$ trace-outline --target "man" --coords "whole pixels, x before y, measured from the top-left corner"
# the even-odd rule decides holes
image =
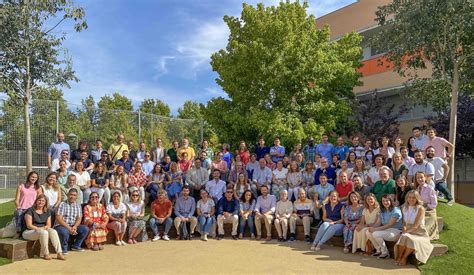
[[[424,146],[423,150],[426,151],[428,147],[433,147],[435,152],[435,156],[433,157],[438,157],[442,158],[446,160],[451,157],[452,157],[452,152],[454,148],[454,145],[445,139],[440,137],[437,137],[436,134],[435,130],[432,128],[428,128],[426,131],[428,138],[424,144]],[[448,153],[446,153],[446,148],[448,148]]]
[[[71,164],[74,168],[76,164],[76,163],[80,161],[81,162],[84,164],[84,170],[90,173],[92,173],[94,169],[95,166],[91,159],[90,159],[87,151],[82,151],[80,154],[80,155],[79,159],[77,159]]]
[[[205,186],[209,178],[207,169],[203,168],[201,165],[202,162],[201,159],[197,159],[194,161],[194,165],[188,172],[186,178],[186,183],[190,188],[191,194],[196,198],[198,198],[202,187]]]
[[[349,147],[344,144],[344,138],[341,136],[337,138],[337,144],[334,148],[332,152],[332,154],[336,154],[339,155],[339,158],[342,162],[342,160],[346,160],[348,157],[349,151]]]
[[[266,159],[262,158],[259,161],[259,165],[258,169],[254,170],[253,173],[253,180],[251,186],[252,190],[255,194],[260,190],[262,186],[267,186],[267,187],[271,184],[272,178],[272,173],[271,169],[267,167]]]
[[[310,225],[312,221],[313,209],[313,200],[307,199],[306,195],[306,191],[302,188],[300,188],[298,194],[298,199],[294,202],[293,207],[294,211],[289,221],[290,223],[290,241],[296,241],[296,235],[295,233],[297,224],[303,224],[305,239],[306,242],[311,242],[310,233]]]
[[[162,139],[158,137],[155,141],[156,142],[156,146],[151,148],[152,160],[156,163],[160,163],[163,161],[166,154],[166,150],[163,146],[162,143]]]
[[[415,139],[414,145],[416,149],[421,150],[423,150],[426,142],[427,142],[428,138],[425,134],[422,133],[421,128],[422,127],[416,126],[412,128],[412,132]]]
[[[313,137],[312,137],[308,139],[307,143],[308,144],[304,146],[302,150],[303,153],[305,158],[305,162],[310,161],[314,162],[316,153],[316,149],[315,142]]]
[[[183,138],[182,143],[182,147],[179,148],[177,153],[178,153],[177,157],[180,161],[184,153],[188,154],[186,160],[194,160],[196,155],[194,149],[191,147],[189,147],[189,142],[188,138]]]
[[[69,160],[69,151],[67,150],[63,150],[61,153],[60,158],[57,158],[52,161],[51,168],[50,167],[51,172],[56,172],[60,167],[59,168],[59,163],[62,159],[63,160],[66,162],[66,168],[69,169],[71,165],[70,161]]]
[[[220,199],[217,204],[217,221],[218,231],[217,240],[223,239],[224,235],[224,223],[232,223],[232,237],[234,240],[238,240],[237,234],[239,207],[239,201],[234,197],[232,185],[228,185],[230,186],[226,188],[225,196]]]
[[[164,172],[169,172],[171,163],[171,157],[169,155],[165,155],[164,159],[161,163],[162,168]]]
[[[423,152],[417,149],[414,153],[415,164],[409,167],[408,178],[409,182],[414,183],[414,175],[418,172],[423,172],[425,175],[427,184],[434,189],[435,189],[435,185],[433,179],[433,178],[435,171],[433,164],[430,163],[425,160],[424,159]]]
[[[48,149],[48,168],[51,169],[52,162],[55,158],[56,159],[60,158],[60,154],[63,150],[67,150],[70,154],[71,151],[69,146],[64,140],[65,138],[64,133],[60,132],[57,135],[57,141],[52,143]]]
[[[88,145],[87,141],[83,140],[82,139],[79,143],[78,148],[72,151],[70,157],[72,163],[74,163],[78,161],[80,159],[83,152],[87,152],[88,154]]]
[[[211,162],[208,157],[206,151],[201,151],[199,155],[199,157],[200,163],[202,168],[206,169],[206,170],[209,176],[211,166]]]
[[[127,151],[127,153],[129,149],[127,145],[125,143],[124,145],[125,138],[123,134],[119,134],[117,137],[117,142],[116,144],[112,144],[109,148],[108,153],[110,156],[111,161],[116,162],[117,160],[122,158],[122,155],[123,151]]]
[[[137,152],[137,160],[141,162],[143,162],[145,159],[145,155],[147,152],[146,148],[146,144],[144,142],[140,142],[139,145],[139,150]],[[155,162],[152,158],[151,160],[154,162]]]
[[[410,157],[408,152],[408,148],[404,146],[400,147],[400,152],[402,156],[403,161],[404,163],[408,168],[412,166],[415,162],[414,158]]]
[[[161,239],[158,226],[160,225],[164,225],[164,232],[162,238],[163,240],[168,241],[170,240],[168,234],[171,228],[173,221],[171,217],[172,211],[172,204],[170,200],[166,198],[166,191],[162,189],[158,191],[158,196],[156,200],[151,204],[151,209],[150,213],[151,217],[149,222],[152,230],[154,234],[152,241],[157,241]]]
[[[375,196],[379,202],[381,202],[382,196],[386,194],[388,194],[393,198],[391,199],[395,199],[396,189],[396,184],[394,180],[390,178],[390,172],[391,172],[389,168],[385,166],[384,165],[381,169],[380,167],[379,174],[380,180],[375,183],[373,187],[372,192]]]
[[[274,142],[274,146],[270,148],[270,150],[271,160],[275,163],[276,163],[280,160],[282,160],[285,155],[285,147],[280,145],[280,140],[279,138],[275,138]]]
[[[448,200],[447,205],[452,206],[454,202],[452,195],[449,190],[447,186],[447,177],[449,173],[449,167],[447,163],[443,158],[439,157],[435,157],[436,153],[436,149],[430,145],[426,150],[426,161],[432,164],[434,168],[434,181],[436,190],[442,193],[447,200]]]
[[[149,159],[151,159],[151,156],[149,152],[146,152],[144,156],[144,160],[142,163],[142,170],[145,174],[148,177],[152,172],[155,165],[155,163]]]
[[[324,158],[322,158],[321,161],[321,167],[318,168],[315,173],[315,184],[318,185],[320,184],[319,179],[319,177],[321,174],[325,174],[329,183],[334,186],[335,184],[336,175],[335,170],[333,167],[329,166],[328,159]]]
[[[270,148],[266,146],[265,145],[265,140],[261,137],[258,142],[258,144],[255,149],[256,159],[258,160],[262,158],[264,158],[265,155],[270,153]]]
[[[194,231],[197,224],[197,220],[194,216],[195,209],[196,205],[194,198],[189,196],[190,191],[188,186],[183,186],[181,194],[177,200],[176,200],[174,213],[176,217],[174,220],[174,225],[176,229],[177,233],[177,240],[182,239],[192,240],[194,237]],[[186,224],[190,222],[190,232],[188,235]]]
[[[101,156],[99,160],[95,165],[100,162],[106,167],[107,171],[109,174],[110,175],[115,172],[116,167],[115,163],[110,160],[108,156],[108,152],[104,150],[103,152],[102,150]]]
[[[254,153],[250,155],[250,160],[245,167],[248,175],[248,179],[252,181],[253,179],[253,174],[255,170],[259,167],[259,163],[257,160],[257,155]]]
[[[168,149],[166,154],[170,157],[171,162],[177,162],[178,160],[177,153],[178,155],[178,148],[179,146],[178,141],[174,140],[172,142],[172,147],[169,149]]]
[[[76,202],[79,206],[80,205],[82,204],[83,200],[82,192],[79,192],[80,188],[77,184],[76,179],[77,181],[76,175],[72,173],[67,177],[67,181],[65,185],[60,185],[61,191],[61,197],[62,201],[67,201],[69,191],[74,188],[77,191]]]
[[[90,151],[90,152],[89,156],[92,162],[93,163],[95,164],[100,160],[102,152],[105,151],[102,147],[103,145],[101,140],[99,139],[97,139],[96,142],[96,148]]]
[[[124,150],[121,152],[121,156],[123,156],[115,162],[116,166],[124,166],[125,172],[126,173],[128,174],[134,165],[134,163],[129,157],[128,150]]]
[[[313,185],[309,192],[310,196],[314,200],[315,208],[319,210],[318,211],[314,211],[314,218],[318,221],[322,219],[322,209],[323,205],[327,202],[327,198],[330,192],[334,190],[335,188],[332,184],[328,184],[328,178],[326,174],[322,174],[320,175],[319,176],[319,180],[320,184],[318,185]]]
[[[365,156],[365,152],[374,150],[372,148],[372,141],[368,139],[367,139],[364,144],[364,154]]]
[[[349,149],[349,151],[354,151],[357,157],[358,158],[365,157],[365,151],[364,147],[360,146],[359,141],[359,137],[357,136],[353,136],[351,142],[352,140],[352,145]]]
[[[212,199],[213,199],[215,204],[217,205],[217,203],[222,197],[226,189],[226,185],[225,181],[221,180],[220,177],[221,175],[219,170],[218,169],[214,169],[212,173],[212,180],[208,181],[206,184],[205,188],[208,193]]]
[[[334,148],[333,144],[329,143],[328,140],[328,136],[327,134],[323,134],[322,137],[322,143],[318,144],[316,147],[316,153],[320,154],[322,157],[327,159],[329,164],[333,163],[332,162],[332,153],[334,149]]]
[[[88,226],[81,224],[82,218],[82,214],[81,205],[76,202],[77,198],[78,190],[73,188],[68,191],[68,197],[67,201],[61,202],[56,213],[55,220],[55,225],[54,227],[58,234],[61,244],[63,254],[68,254],[68,249],[69,239],[71,236],[75,239],[71,248],[72,251],[83,252],[82,244],[89,232]]]
[[[129,157],[134,163],[137,161],[138,161],[137,158],[137,152],[134,148],[134,144],[132,140],[129,140],[127,144],[128,147]]]
[[[271,240],[271,226],[273,218],[274,213],[276,208],[276,196],[267,194],[269,190],[267,185],[262,185],[260,189],[261,195],[257,199],[255,207],[255,223],[257,235],[257,240],[261,240],[262,233],[261,230],[261,223],[264,222],[266,231],[266,240],[269,241]]]

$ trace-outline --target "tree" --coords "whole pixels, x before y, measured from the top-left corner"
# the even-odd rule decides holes
[[[171,113],[170,109],[168,105],[162,101],[158,99],[145,99],[140,105],[139,110],[144,113],[153,114],[155,115],[169,117]]]
[[[286,1],[277,6],[265,7],[262,3],[255,6],[244,4],[240,17],[223,16],[230,30],[228,45],[211,56],[212,69],[218,73],[217,84],[221,86],[228,98],[218,97],[209,101],[204,111],[204,117],[213,127],[221,138],[235,144],[242,138],[248,141],[256,141],[260,135],[268,138],[281,137],[283,145],[289,146],[310,136],[319,137],[322,133],[334,131],[338,120],[351,114],[349,104],[353,97],[352,88],[359,83],[357,69],[360,65],[361,53],[360,43],[361,39],[357,33],[351,33],[336,41],[330,41],[329,28],[317,29],[314,23],[315,17],[306,13],[307,3],[292,2]]]
[[[84,17],[84,10],[73,5],[72,1],[61,0],[49,1],[38,1],[4,0],[0,5],[0,91],[6,92],[16,106],[22,106],[24,119],[26,151],[26,167],[28,172],[32,170],[32,147],[29,112],[32,95],[39,90],[41,86],[55,87],[60,86],[68,86],[68,81],[77,81],[72,68],[72,62],[61,49],[62,43],[66,37],[64,32],[58,32],[56,27],[69,20],[74,21],[74,27],[77,32],[87,27]]]
[[[125,96],[120,95],[120,94],[116,92],[111,95],[102,96],[98,103],[99,108],[98,113],[99,121],[98,119],[97,131],[103,139],[104,143],[109,144],[115,142],[117,135],[123,133],[126,139],[138,140],[138,129],[133,128],[138,125],[138,117],[137,113],[133,111],[133,106],[131,100]]]
[[[466,61],[473,60],[474,22],[474,2],[470,0],[435,0],[403,1],[397,0],[387,5],[378,8],[376,21],[382,26],[373,41],[377,48],[387,50],[385,57],[388,61],[393,63],[398,73],[405,76],[409,76],[418,86],[425,84],[428,88],[433,86],[449,88],[448,92],[433,94],[443,89],[432,89],[428,96],[422,97],[423,93],[416,95],[421,101],[444,95],[450,95],[450,111],[449,142],[456,144],[458,94],[462,85],[472,83],[467,76],[472,74],[472,64]],[[454,159],[451,157],[449,183],[452,195],[454,192]],[[431,78],[420,78],[415,70],[432,68]]]

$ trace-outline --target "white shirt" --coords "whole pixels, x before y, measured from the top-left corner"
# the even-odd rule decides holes
[[[446,162],[445,160],[439,157],[433,157],[435,158],[431,159],[426,158],[425,160],[429,163],[431,163],[434,167],[434,175],[433,180],[434,178],[435,183],[438,182],[443,181],[445,174],[444,176],[444,172],[443,165],[447,163]]]
[[[59,161],[61,160],[57,159],[54,159],[52,162],[51,166],[51,170],[52,172],[56,172],[60,167],[59,166]],[[66,169],[69,169],[71,165],[72,164],[68,161],[70,160],[66,160]]]
[[[205,204],[204,201],[202,199],[197,202],[197,208],[200,209],[201,213],[206,214],[206,213],[209,214],[214,206],[215,206],[213,199],[211,199],[209,198]]]
[[[90,180],[90,176],[88,172],[85,171],[80,174],[76,172],[72,172],[76,177],[76,184],[80,187],[82,187],[86,185]]]
[[[288,169],[286,168],[282,168],[282,170],[280,171],[277,169],[273,170],[272,172],[276,179],[285,179],[287,175],[288,171]]]

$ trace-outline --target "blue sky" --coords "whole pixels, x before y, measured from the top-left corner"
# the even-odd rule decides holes
[[[73,60],[73,65],[80,82],[71,84],[71,89],[63,89],[67,101],[78,105],[82,99],[92,94],[97,102],[103,95],[118,92],[130,98],[136,107],[144,98],[154,98],[161,99],[169,105],[174,114],[186,99],[204,103],[213,97],[226,95],[215,82],[217,74],[213,72],[209,62],[212,53],[226,46],[228,34],[228,28],[222,19],[224,15],[232,15],[236,16],[240,14],[243,0],[178,0],[174,1],[164,0],[76,0],[76,4],[85,8],[89,28],[77,34],[65,28],[69,33],[64,44]],[[309,0],[309,12],[318,17],[354,2],[354,0]],[[268,5],[276,5],[279,1],[252,1],[244,1],[250,4],[262,2]]]

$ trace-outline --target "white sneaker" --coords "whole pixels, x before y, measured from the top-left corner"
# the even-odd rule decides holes
[[[162,238],[163,240],[168,241],[170,240],[168,236],[169,235],[164,235]]]
[[[203,241],[208,241],[207,234],[204,234],[203,239]]]
[[[122,239],[121,244],[122,246],[126,246],[127,245],[126,242],[125,243]]]
[[[160,240],[160,236],[158,235],[156,235],[152,240],[153,242],[156,241]]]
[[[121,246],[122,245],[121,241],[117,241],[116,244],[117,246]]]
[[[454,204],[454,200],[451,200],[447,202],[448,207],[449,206],[452,206]]]

